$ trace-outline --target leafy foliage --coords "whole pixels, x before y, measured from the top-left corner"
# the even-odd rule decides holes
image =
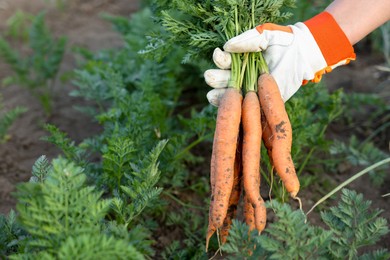
[[[16,119],[20,117],[20,116],[28,110],[24,107],[22,107],[18,106],[10,110],[6,111],[4,111],[4,109],[2,99],[0,95],[0,108],[1,112],[0,119],[0,144],[5,142],[11,137],[7,134],[9,129]]]
[[[390,105],[381,97],[377,94],[359,93],[352,93],[343,96],[343,102],[348,109],[344,115],[343,119],[347,122],[349,126],[353,127],[355,126],[362,127],[362,123],[367,124],[371,123],[376,120],[383,114],[388,114],[390,110]],[[364,120],[366,122],[358,122],[354,119],[356,115],[363,113],[365,114]],[[364,108],[364,110],[361,109]]]
[[[110,51],[102,52],[95,56],[89,57],[82,69],[78,70],[74,81],[78,88],[72,95],[84,97],[94,102],[94,106],[82,109],[93,115],[102,126],[104,130],[102,134],[87,141],[88,148],[103,154],[103,167],[107,169],[112,166],[104,166],[112,155],[109,148],[119,139],[128,141],[121,143],[123,151],[117,151],[115,156],[126,152],[125,146],[135,151],[126,156],[127,161],[144,157],[160,140],[169,139],[160,159],[160,167],[166,169],[161,181],[169,186],[183,186],[183,182],[188,174],[187,163],[192,163],[200,159],[195,157],[190,153],[190,149],[202,142],[211,140],[215,111],[209,106],[200,111],[197,109],[187,110],[185,98],[189,90],[192,103],[197,101],[192,93],[194,84],[204,84],[195,67],[181,65],[179,61],[183,56],[181,49],[173,50],[163,62],[159,63],[142,56],[137,52],[147,44],[144,34],[153,27],[150,11],[147,9],[132,16],[127,26],[124,20],[114,17],[108,18],[114,22],[115,27],[124,32],[125,45],[123,49],[114,52]],[[107,180],[107,176],[114,176],[113,172],[106,172],[96,178],[106,178],[99,183],[112,184],[111,191],[119,188],[112,185],[119,182],[113,178],[113,183]],[[125,175],[116,170],[120,179]]]
[[[371,201],[363,201],[363,195],[352,191],[344,190],[337,207],[332,207],[329,211],[321,213],[322,219],[333,232],[332,241],[330,248],[332,256],[336,258],[343,258],[347,256],[350,259],[355,259],[358,255],[358,249],[362,247],[375,244],[381,237],[389,232],[387,220],[383,218],[379,217],[381,210],[370,210]]]
[[[244,24],[252,24],[252,16],[256,19],[255,24],[260,24],[266,22],[271,22],[275,23],[280,22],[289,18],[291,14],[287,12],[281,11],[281,7],[292,7],[294,4],[294,0],[239,1],[235,0],[201,1],[168,1],[154,0],[153,5],[160,22],[166,30],[163,34],[159,34],[150,37],[150,43],[146,48],[145,53],[158,52],[157,56],[163,52],[179,43],[181,46],[186,48],[186,54],[183,61],[186,62],[193,60],[198,57],[209,59],[215,47],[222,46],[229,39],[250,28],[242,26]],[[234,23],[237,19],[239,23]]]
[[[303,212],[299,210],[292,210],[289,205],[274,201],[268,203],[268,207],[274,210],[277,220],[264,230],[264,234],[257,236],[254,231],[248,237],[248,227],[244,224],[237,221],[233,221],[233,226],[227,244],[222,247],[228,253],[233,254],[232,259],[242,259],[243,256],[249,259],[286,259],[358,259],[360,256],[365,259],[370,256],[376,255],[380,259],[386,259],[390,253],[385,249],[376,250],[363,254],[359,253],[359,249],[366,248],[375,244],[378,239],[390,231],[388,229],[388,224],[385,218],[379,217],[381,210],[369,210],[371,202],[363,200],[363,196],[353,191],[343,189],[341,199],[337,206],[321,213],[322,218],[327,227],[327,229],[305,223],[305,216]]]
[[[32,177],[30,178],[30,182],[35,183],[42,183],[45,181],[46,177],[51,169],[51,167],[50,163],[46,157],[47,156],[42,155],[37,159],[32,167]]]
[[[63,132],[55,126],[50,124],[45,124],[44,129],[50,133],[50,136],[46,136],[41,138],[43,140],[51,143],[57,146],[62,151],[65,158],[71,161],[76,162],[79,166],[83,166],[83,167],[87,165],[87,153],[85,149],[80,145],[77,146],[74,141],[69,138],[66,133]]]
[[[131,168],[129,172],[125,173],[126,181],[125,180],[126,185],[120,185],[120,188],[117,193],[118,194],[113,203],[113,209],[118,217],[117,222],[122,224],[129,225],[131,221],[135,218],[144,210],[146,206],[152,204],[158,197],[162,190],[161,188],[157,188],[155,187],[160,177],[160,173],[157,160],[167,142],[168,141],[161,141],[149,154],[149,155],[141,160],[138,164],[132,163],[130,164]],[[127,204],[125,202],[131,199],[131,203]],[[121,160],[115,160],[115,162],[121,162]]]
[[[384,99],[377,94],[356,93],[342,95],[342,104],[344,108],[344,112],[339,119],[345,126],[346,130],[350,133],[347,141],[341,141],[335,142],[331,145],[329,151],[333,158],[341,158],[335,161],[330,166],[334,170],[338,164],[342,163],[343,167],[358,166],[362,166],[366,167],[389,157],[388,146],[383,140],[387,140],[386,133],[390,125],[388,121],[390,106],[386,103]],[[377,186],[383,184],[389,167],[386,165],[369,174],[370,178],[373,184]]]
[[[167,220],[166,225],[168,229],[174,229],[180,228],[184,233],[184,239],[178,240],[174,240],[168,247],[164,248],[164,252],[162,254],[162,259],[202,259],[206,258],[205,248],[203,247],[204,241],[204,235],[206,231],[204,224],[205,222],[206,215],[200,216],[194,213],[196,212],[195,206],[191,207],[186,207],[179,211],[175,212],[169,212],[167,216]]]
[[[3,84],[7,85],[14,84],[22,86],[29,90],[32,94],[38,98],[47,114],[51,114],[52,104],[52,93],[51,92],[54,85],[65,50],[66,42],[66,38],[54,39],[45,24],[44,13],[41,13],[31,20],[31,26],[28,30],[28,35],[29,53],[26,55],[11,47],[10,43],[4,38],[0,36],[0,57],[14,70],[14,75],[8,77],[3,80]],[[21,23],[13,23],[13,26],[19,27]],[[14,34],[14,28],[10,28],[10,33]]]
[[[19,185],[17,195],[19,201],[17,207],[21,224],[31,237],[26,242],[26,252],[10,257],[13,259],[29,259],[39,257],[44,257],[48,259],[78,257],[82,256],[83,259],[93,259],[98,256],[111,257],[122,259],[142,259],[142,256],[128,241],[104,234],[103,220],[110,207],[111,199],[101,199],[102,193],[90,186],[85,186],[86,177],[81,168],[61,158],[54,159],[50,169],[42,182],[32,182]],[[45,164],[44,159],[40,159],[35,165]]]
[[[0,215],[0,258],[3,259],[2,256],[9,255],[18,252],[19,248],[24,242],[25,239],[28,238],[27,234],[25,231],[16,220],[16,215],[15,211],[11,210],[8,215],[9,216]]]
[[[32,21],[34,17],[33,15],[24,12],[20,10],[17,10],[6,22],[7,26],[7,30],[5,33],[7,36],[24,41],[27,41],[28,37],[28,29],[27,31],[28,26]]]
[[[192,66],[179,64],[183,54],[182,50],[174,50],[163,62],[159,64],[138,54],[139,50],[144,47],[146,40],[143,35],[151,23],[149,10],[133,15],[129,22],[115,17],[110,17],[116,27],[124,32],[125,45],[123,49],[114,51],[103,51],[96,55],[86,52],[82,53],[87,60],[82,68],[76,72],[74,83],[79,88],[70,94],[90,100],[93,106],[80,108],[93,116],[102,125],[103,133],[90,138],[77,145],[56,127],[48,125],[46,129],[52,134],[45,139],[57,145],[63,151],[66,158],[77,163],[85,161],[89,154],[97,153],[102,161],[87,163],[85,172],[93,183],[106,191],[106,196],[112,197],[110,216],[113,220],[109,226],[114,227],[115,232],[110,228],[107,233],[121,234],[125,238],[125,229],[135,230],[141,224],[156,228],[155,220],[146,221],[138,216],[146,212],[155,215],[165,214],[167,203],[162,200],[157,200],[164,186],[167,190],[165,194],[174,193],[178,189],[193,189],[204,195],[207,190],[204,186],[204,178],[194,181],[190,180],[188,166],[202,160],[190,151],[203,142],[211,140],[215,111],[210,105],[200,111],[194,108],[189,110],[185,101],[178,101],[181,97],[189,95],[194,103],[193,84],[203,81]],[[194,247],[202,240],[200,235],[186,244]],[[153,203],[153,211],[145,207]],[[159,168],[164,169],[161,179]],[[159,164],[156,159],[160,155]],[[199,253],[204,254],[200,248]],[[185,91],[191,91],[188,95]],[[188,255],[193,251],[189,250]]]
[[[29,241],[30,247],[46,249],[53,253],[67,237],[72,236],[76,237],[88,231],[93,233],[97,232],[99,228],[96,224],[103,218],[107,211],[111,202],[108,200],[100,200],[101,193],[95,192],[92,187],[83,187],[86,178],[82,173],[82,169],[63,159],[57,159],[53,161],[53,168],[45,177],[44,183],[29,183],[23,184],[18,187],[18,193],[19,203],[17,208],[20,215],[21,222],[35,239]]]
[[[363,166],[367,167],[377,162],[389,157],[389,154],[379,149],[371,142],[362,142],[358,140],[356,136],[352,135],[347,143],[342,142],[333,144],[330,150],[331,154],[338,157],[343,158],[343,164],[350,164],[353,166]],[[389,169],[389,165],[384,165],[384,166],[374,171],[369,173],[370,178],[373,184],[377,187],[384,183],[386,177]]]

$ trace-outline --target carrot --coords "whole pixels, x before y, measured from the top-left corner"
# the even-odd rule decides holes
[[[275,168],[291,197],[296,198],[297,193],[299,192],[300,185],[296,174],[294,165],[291,156],[292,134],[292,128],[280,93],[276,82],[270,74],[263,74],[259,77],[258,84],[258,91],[260,99],[260,102],[267,120],[270,126],[273,138],[272,145],[272,159]]]
[[[267,149],[268,154],[272,164],[272,146],[273,138],[272,133],[264,113],[263,109],[261,109],[261,116],[262,134],[262,139],[264,144]]]
[[[246,223],[249,227],[249,231],[253,231],[251,230],[255,229],[255,212],[251,202],[245,193],[244,198],[244,207],[243,211],[244,215],[244,219]]]
[[[210,179],[211,197],[209,209],[209,222],[207,234],[206,239],[206,250],[207,252],[208,244],[209,240],[216,230],[213,223],[212,222],[211,218],[211,214],[214,202],[214,196],[215,178],[216,160],[215,155],[215,151],[216,150],[212,149],[212,152],[210,164]]]
[[[243,211],[244,215],[244,219],[249,228],[248,236],[250,237],[250,233],[256,228],[255,211],[255,210],[251,202],[245,193],[244,198],[244,207]],[[253,253],[253,252],[250,248],[247,253],[251,256]]]
[[[245,193],[255,212],[255,227],[260,232],[264,229],[266,220],[266,211],[263,200],[260,194],[260,154],[262,134],[261,119],[260,106],[259,99],[256,92],[250,91],[245,95],[242,107],[242,122],[244,135],[243,138],[243,153],[242,157],[243,169],[243,181]]]
[[[216,169],[216,161],[215,150],[213,147],[212,152],[210,164],[210,178],[211,198],[209,208],[208,227],[206,237],[206,252],[208,251],[208,247],[210,239],[217,229],[215,225],[212,220],[211,216],[213,211],[214,199],[214,193]]]
[[[227,213],[231,192],[233,187],[234,177],[234,166],[241,115],[242,96],[238,89],[228,88],[220,101],[216,123],[216,127],[214,135],[212,163],[211,167],[212,196],[212,205],[210,206],[209,225],[207,237],[211,237],[212,233],[223,225]]]
[[[209,242],[212,236],[215,232],[217,229],[213,223],[209,215],[209,220],[207,232],[206,237],[206,250],[205,250],[207,253],[208,249]],[[209,211],[212,212],[213,206],[212,208],[213,203],[211,201]]]
[[[237,210],[237,206],[239,202],[241,193],[242,164],[241,158],[242,146],[242,140],[239,140],[236,155],[234,167],[234,177],[233,188],[231,192],[227,214],[220,232],[221,240],[221,244],[224,244],[226,242],[232,222],[236,215]]]
[[[210,165],[211,165],[210,170],[210,179],[211,195],[211,199],[209,208],[209,212],[208,227],[206,237],[206,252],[207,252],[210,239],[215,232],[216,230],[216,228],[213,223],[211,219],[211,212],[213,211],[214,197],[215,176],[215,152],[216,151],[212,150],[212,153]]]

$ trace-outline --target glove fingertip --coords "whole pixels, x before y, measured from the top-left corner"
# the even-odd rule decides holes
[[[227,87],[230,76],[230,70],[211,69],[204,71],[204,77],[206,84],[213,88],[220,89],[218,88],[223,88]]]
[[[210,91],[206,94],[206,95],[208,102],[212,105],[216,107],[218,107],[221,99],[226,90],[227,89],[214,89]]]
[[[216,48],[213,53],[213,60],[217,67],[221,69],[229,69],[231,66],[231,57],[230,53],[223,51],[219,48]]]

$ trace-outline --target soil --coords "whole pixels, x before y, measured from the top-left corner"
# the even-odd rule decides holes
[[[5,110],[19,106],[24,106],[28,108],[28,112],[24,113],[13,125],[10,130],[10,139],[5,143],[0,145],[0,213],[6,214],[14,207],[16,202],[12,195],[17,183],[26,181],[30,178],[32,165],[39,156],[45,155],[50,159],[56,157],[60,154],[58,149],[49,143],[39,140],[48,133],[41,126],[46,123],[51,123],[67,133],[70,138],[78,142],[101,130],[99,126],[88,117],[74,109],[74,105],[82,105],[86,101],[71,97],[67,94],[74,88],[69,82],[65,84],[59,82],[55,87],[54,101],[55,105],[52,116],[46,117],[39,102],[26,90],[18,86],[1,87],[1,93]],[[75,68],[77,64],[75,56],[70,50],[70,46],[82,46],[94,51],[102,49],[120,47],[122,42],[118,34],[112,29],[111,24],[100,17],[102,12],[118,15],[128,16],[139,8],[139,2],[134,0],[91,0],[87,1],[77,0],[64,1],[68,4],[64,10],[57,9],[55,5],[47,3],[57,1],[32,0],[0,0],[0,32],[4,31],[7,19],[18,9],[28,13],[36,14],[43,10],[47,11],[46,20],[48,25],[53,32],[58,35],[65,35],[68,39],[68,48],[62,65],[60,74],[70,71]],[[377,68],[385,62],[381,55],[366,50],[365,46],[366,42],[362,42],[356,48],[358,56],[357,60],[351,64],[337,69],[325,77],[326,85],[332,90],[343,87],[346,92],[378,93],[384,97],[390,98],[390,73]],[[378,188],[371,187],[367,175],[354,182],[348,187],[364,194],[366,198],[373,201],[373,207],[384,209],[383,215],[390,223],[390,197],[380,197],[389,192],[390,182],[389,176],[385,184]],[[349,139],[350,134],[343,125],[332,125],[329,135],[338,139],[345,140]],[[340,182],[362,169],[348,167],[342,170],[333,177],[335,181]],[[301,194],[309,208],[313,202],[310,198],[314,192],[308,189]],[[0,60],[0,79],[10,74],[10,69]],[[381,148],[388,149],[390,137],[388,133],[375,142],[383,144]],[[390,235],[388,235],[382,246],[390,248]],[[364,122],[364,117],[355,119]],[[317,217],[313,222],[320,222]]]

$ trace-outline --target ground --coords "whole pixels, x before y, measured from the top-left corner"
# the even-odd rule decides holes
[[[77,111],[72,106],[81,104],[85,101],[68,96],[69,91],[73,88],[72,84],[64,84],[58,83],[55,88],[55,105],[53,115],[46,120],[39,103],[26,90],[16,86],[12,86],[1,89],[4,105],[6,109],[21,105],[28,108],[28,112],[16,121],[10,130],[11,136],[8,142],[0,145],[0,213],[8,213],[15,205],[15,201],[12,196],[16,183],[29,180],[32,164],[42,154],[46,155],[49,159],[57,156],[60,152],[52,145],[40,140],[41,137],[48,135],[42,128],[44,120],[57,126],[77,142],[100,130],[99,126],[88,117]],[[0,0],[0,32],[4,30],[6,20],[18,9],[35,14],[49,6],[47,14],[47,21],[50,28],[58,35],[65,35],[69,38],[68,46],[83,46],[93,50],[117,47],[121,46],[121,41],[118,35],[112,30],[111,25],[99,16],[101,12],[105,12],[118,15],[128,16],[140,7],[138,1],[112,0],[70,0],[66,10],[60,10],[42,0]],[[338,69],[325,77],[326,85],[332,90],[342,87],[346,91],[375,92],[389,98],[390,84],[390,73],[376,67],[384,63],[382,56],[365,50],[363,43],[357,47],[358,55],[357,61],[350,65]],[[389,193],[390,179],[380,188],[376,189],[371,186],[366,176],[352,183],[349,187],[363,193],[369,199],[373,201],[373,206],[385,210],[383,215],[390,221],[390,208],[389,197],[381,198],[382,194]],[[61,73],[71,70],[76,67],[76,60],[69,48],[61,68]],[[329,134],[343,139],[349,139],[349,134],[345,131],[345,126],[339,125],[333,125]],[[351,169],[334,176],[335,180],[339,183],[349,177],[360,169]],[[11,72],[6,65],[0,61],[0,79],[7,75]],[[388,134],[383,137],[383,148],[389,147],[389,138]],[[310,190],[302,191],[301,196],[309,202]],[[385,246],[390,247],[389,241]]]

